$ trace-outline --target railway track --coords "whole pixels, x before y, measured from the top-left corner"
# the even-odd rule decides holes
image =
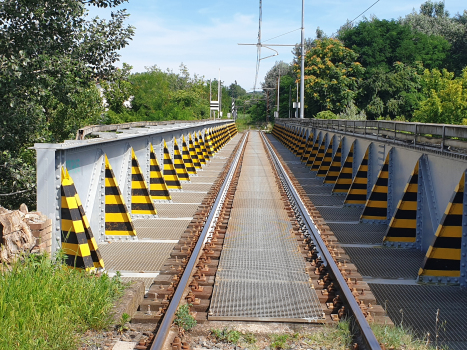
[[[377,305],[372,293],[338,244],[335,236],[327,234],[329,230],[286,164],[263,133],[252,132],[244,134],[229,158],[223,171],[204,200],[199,210],[175,247],[161,272],[156,278],[140,308],[147,313],[149,318],[158,323],[156,335],[149,349],[189,349],[189,345],[170,332],[178,307],[183,304],[191,304],[190,312],[200,323],[210,320],[234,320],[330,323],[337,322],[343,317],[353,316],[355,321],[359,344],[368,349],[381,349],[369,325],[369,321],[379,323],[391,323],[381,306]],[[224,295],[233,289],[230,282],[240,283],[245,280],[230,280],[224,276],[228,271],[229,256],[223,248],[232,253],[232,236],[232,230],[237,227],[239,197],[246,198],[262,193],[261,198],[267,198],[262,189],[250,195],[245,190],[245,180],[252,182],[256,175],[249,176],[248,170],[259,172],[262,166],[265,170],[256,187],[263,181],[273,185],[272,195],[279,204],[276,209],[283,212],[288,223],[279,227],[287,227],[287,234],[279,234],[292,248],[280,254],[293,254],[295,263],[284,256],[284,263],[280,263],[279,270],[264,271],[258,266],[256,275],[240,285],[242,292],[251,281],[255,290],[263,288],[270,305],[252,307],[250,299],[245,305],[245,294],[236,301],[237,309],[232,311],[232,305],[224,301],[235,296],[235,288],[232,296]],[[289,292],[290,302],[281,304],[281,299],[273,299],[278,287]],[[292,267],[296,263],[307,277],[301,282],[294,281]],[[217,274],[220,264],[224,274]],[[297,296],[296,289],[301,289],[302,296]],[[262,163],[260,167],[254,166],[255,162]],[[254,221],[251,216],[245,220]],[[273,274],[274,278],[264,278]]]

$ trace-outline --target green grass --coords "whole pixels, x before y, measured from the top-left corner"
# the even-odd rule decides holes
[[[75,269],[71,269],[62,264],[60,260],[54,262],[44,255],[31,255],[10,266],[4,265],[0,277],[0,349],[55,349],[59,350],[76,349],[79,343],[80,335],[90,329],[100,330],[109,326],[112,321],[111,311],[115,300],[121,295],[125,286],[116,278],[109,278],[105,273],[101,277]]]
[[[291,336],[288,334],[271,334],[270,336],[271,342],[270,346],[274,349],[285,349]]]
[[[238,131],[238,132],[242,132],[249,129],[249,128],[252,124],[252,122],[251,118],[249,114],[242,114],[238,113],[237,116],[236,123]]]
[[[380,325],[372,324],[371,327],[377,339],[380,343],[384,344],[387,349],[393,348],[398,349],[402,348],[405,350],[434,350],[435,346],[429,343],[428,344],[426,340],[422,340],[416,337],[411,330],[405,327],[401,326],[392,326]],[[443,348],[439,348],[440,350]]]
[[[340,350],[349,349],[352,343],[353,336],[350,330],[350,321],[346,320],[342,320],[335,325],[329,326],[324,326],[321,328],[316,329],[316,331],[310,334],[304,336],[305,341],[308,345],[313,346],[319,346],[323,345],[329,348]]]
[[[253,334],[249,333],[243,333],[234,329],[229,329],[226,328],[222,329],[211,329],[211,334],[215,339],[216,341],[221,342],[233,344],[240,344],[238,343],[247,344],[253,344],[257,342],[256,338]]]

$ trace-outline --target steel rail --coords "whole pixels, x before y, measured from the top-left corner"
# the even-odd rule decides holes
[[[162,349],[171,326],[177,309],[190,279],[192,271],[196,265],[199,256],[203,247],[212,222],[216,218],[215,215],[222,202],[225,197],[237,166],[248,136],[248,131],[244,136],[241,145],[239,147],[217,196],[199,238],[178,285],[161,323],[150,350],[158,350]]]
[[[289,177],[272,147],[269,141],[265,136],[263,132],[260,133],[267,147],[276,168],[284,180],[285,184],[288,188],[295,201],[304,223],[309,232],[312,236],[313,240],[319,251],[326,265],[334,276],[335,280],[339,285],[358,324],[367,347],[371,350],[381,350],[381,347],[370,327],[370,326],[340,271],[338,267],[326,246],[322,238],[319,230],[315,224]]]

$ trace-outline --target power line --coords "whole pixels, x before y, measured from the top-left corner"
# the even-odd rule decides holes
[[[361,16],[365,13],[380,1],[381,0],[377,0],[377,1],[373,3],[373,4],[360,14],[351,21],[348,23],[352,23]]]
[[[269,41],[275,39],[279,37],[281,37],[296,31],[301,30],[301,28],[296,28],[298,29],[295,29],[291,31],[280,35],[269,39],[262,41],[264,42]]]
[[[352,20],[353,21],[347,22],[347,24],[351,24],[357,19],[365,13],[380,1],[382,0],[378,0],[376,1],[364,11]],[[337,35],[337,31],[332,34],[331,35],[332,38],[336,33]]]

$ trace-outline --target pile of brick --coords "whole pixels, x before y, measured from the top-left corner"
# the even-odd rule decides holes
[[[19,210],[9,210],[0,206],[0,262],[11,263],[22,254],[34,252],[46,252],[51,253],[51,246],[52,222],[45,216],[38,212],[28,212],[26,205],[22,204]]]
[[[38,252],[42,253],[46,252],[50,255],[51,254],[52,236],[52,220],[43,215],[39,212],[30,212],[25,215],[25,222],[29,227],[33,236],[35,237],[36,241],[36,245],[33,250],[33,252]]]

